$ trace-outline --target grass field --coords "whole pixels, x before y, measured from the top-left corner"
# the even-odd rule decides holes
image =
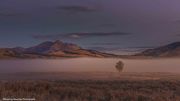
[[[80,80],[74,79],[70,80],[49,80],[39,80],[41,79],[33,80],[1,80],[0,83],[0,98],[34,98],[38,101],[180,101],[180,79],[175,77],[178,77],[178,75],[173,75],[173,76],[169,74],[168,75],[158,74],[155,75],[145,74],[141,76],[147,78],[146,76],[148,75],[154,78],[159,76],[159,79],[135,79],[131,79],[126,78],[122,79],[124,75],[129,75],[129,78],[132,76],[134,77],[138,77],[141,75],[139,74],[122,74],[122,78],[112,80],[110,79],[98,79]]]

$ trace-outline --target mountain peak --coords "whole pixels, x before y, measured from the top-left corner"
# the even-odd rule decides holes
[[[53,42],[55,43],[53,44],[63,44],[63,42],[59,40],[57,40]]]
[[[59,40],[57,40],[53,42],[50,41],[44,42],[36,46],[32,47],[26,49],[28,53],[42,53],[40,54],[45,53],[50,53],[59,51],[63,52],[64,51],[72,51],[81,49],[82,48],[77,45],[69,43],[65,43]]]
[[[51,41],[47,41],[33,47],[27,48],[14,48],[4,49],[0,49],[0,58],[12,57],[21,58],[30,58],[49,57],[87,57],[115,57],[116,55],[104,53],[96,51],[91,50],[87,50],[82,48],[79,46],[75,44],[69,43],[65,43],[59,40],[52,42]]]

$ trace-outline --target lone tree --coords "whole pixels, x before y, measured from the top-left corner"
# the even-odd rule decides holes
[[[116,66],[115,66],[118,71],[121,72],[123,71],[124,63],[121,61],[120,61],[116,63]]]

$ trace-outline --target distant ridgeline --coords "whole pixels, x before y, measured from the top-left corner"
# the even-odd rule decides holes
[[[141,57],[180,57],[180,42],[177,42],[167,45],[153,49],[149,49],[137,54],[133,55],[117,55],[105,53],[93,50],[85,49],[84,49],[79,46],[75,44],[67,43],[57,40],[57,41],[52,42],[50,41],[44,42],[36,46],[31,47],[27,48],[18,47],[14,48],[0,48],[0,59],[17,58],[52,58],[67,57],[71,57],[69,58],[76,57],[114,57],[127,58],[136,57],[134,58]]]
[[[65,57],[116,57],[116,55],[100,52],[94,50],[90,50],[84,49],[77,45],[69,43],[64,43],[61,41],[58,40],[53,42],[50,41],[44,42],[36,46],[31,47],[27,48],[18,47],[14,48],[0,48],[0,58],[48,58]]]
[[[180,57],[180,42],[176,42],[174,43],[173,43],[163,46],[153,49],[149,49],[144,51],[141,53],[134,55],[137,56],[145,56],[160,57]]]

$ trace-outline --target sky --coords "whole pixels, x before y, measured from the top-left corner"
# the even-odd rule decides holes
[[[60,40],[64,41],[78,44],[83,47],[117,47],[121,48],[136,47],[154,47],[166,44],[180,40],[180,0],[0,0],[0,47],[12,47],[19,46],[28,47],[44,41],[53,40]]]

